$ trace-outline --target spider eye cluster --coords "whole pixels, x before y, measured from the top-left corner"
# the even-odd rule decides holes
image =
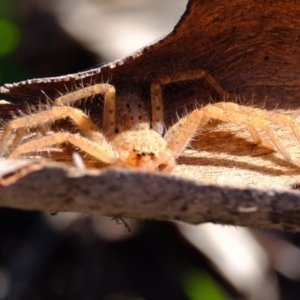
[[[141,153],[141,151],[137,149],[133,149],[133,152],[136,153],[136,157],[138,158],[147,157],[145,156],[150,156],[151,158],[155,156],[155,153],[151,152],[142,151]]]
[[[134,166],[139,168],[142,169],[150,171],[163,171],[169,167],[169,165],[164,159],[160,160],[159,154],[152,151],[145,151],[145,149],[141,149],[135,148],[133,150],[134,156],[130,162],[130,163],[134,162]]]

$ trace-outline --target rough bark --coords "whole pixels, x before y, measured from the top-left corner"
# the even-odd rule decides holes
[[[145,219],[168,220],[182,221],[194,224],[206,222],[273,229],[300,230],[300,199],[299,194],[291,191],[272,190],[249,188],[237,188],[212,185],[173,176],[120,169],[88,170],[69,168],[57,163],[46,163],[40,160],[1,161],[0,200],[1,206],[15,208],[48,211],[69,211],[118,217],[129,217]]]

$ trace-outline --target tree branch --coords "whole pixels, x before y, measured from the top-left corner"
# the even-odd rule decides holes
[[[173,220],[195,224],[207,222],[272,229],[300,230],[300,196],[298,192],[279,190],[266,190],[250,188],[237,188],[205,184],[195,181],[158,173],[146,173],[122,169],[94,170],[96,169],[81,170],[56,163],[50,163],[40,160],[7,160],[0,163],[1,177],[0,206],[30,210],[53,211],[70,211],[116,217],[129,217],[142,219]]]

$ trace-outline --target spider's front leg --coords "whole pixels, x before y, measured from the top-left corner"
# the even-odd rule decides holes
[[[87,98],[92,97],[99,94],[104,94],[103,118],[103,129],[104,133],[108,136],[112,136],[115,132],[116,105],[115,100],[115,96],[116,92],[114,86],[109,84],[99,83],[101,84],[96,84],[92,86],[86,87],[73,92],[69,93],[58,98],[54,101],[54,105],[58,106],[67,105],[71,104],[79,100]]]
[[[112,164],[118,159],[118,155],[105,138],[102,134],[98,132],[94,132],[94,141],[88,139],[78,134],[74,134],[67,132],[59,132],[54,134],[30,141],[20,146],[14,151],[10,154],[9,158],[16,158],[23,154],[29,153],[43,148],[50,147],[55,145],[59,145],[67,142],[77,147],[81,150],[93,157],[105,163]]]
[[[51,124],[60,119],[71,118],[85,136],[92,140],[94,139],[94,132],[99,132],[98,126],[93,123],[89,117],[80,110],[69,106],[64,106],[62,105],[70,104],[81,99],[97,95],[97,94],[104,93],[103,125],[103,129],[106,135],[109,136],[113,135],[115,131],[115,88],[108,84],[96,84],[96,85],[84,88],[67,94],[58,98],[54,102],[55,106],[48,110],[23,117],[17,118],[9,122],[4,131],[0,143],[0,155],[3,155],[11,136],[14,131],[16,131],[16,135],[11,144],[12,150],[19,142],[24,134],[25,135],[28,129],[40,127]]]
[[[53,122],[66,117],[67,116],[72,119],[86,137],[84,137],[78,134],[74,134],[67,132],[59,132],[38,139],[34,139],[19,146],[10,154],[9,158],[16,158],[21,155],[32,152],[48,147],[68,142],[72,144],[88,154],[103,162],[111,164],[117,160],[118,156],[115,151],[107,141],[104,135],[100,132],[98,127],[90,119],[90,118],[79,109],[67,106],[57,106],[49,110],[21,118],[11,121],[5,130],[4,134],[4,138],[9,138],[9,134],[15,129],[22,128],[30,125],[33,127],[38,125],[45,124],[45,120]],[[5,139],[2,139],[0,146],[2,146]]]
[[[295,135],[299,140],[300,136],[300,131],[298,127],[290,118],[280,114],[274,115],[260,109],[257,109],[245,106],[241,106],[234,103],[226,102],[219,102],[221,103],[211,104],[199,109],[195,110],[190,114],[171,127],[166,133],[165,138],[168,142],[168,147],[175,158],[177,158],[186,147],[190,141],[200,128],[204,126],[210,119],[214,119],[232,123],[244,125],[248,127],[255,141],[273,150],[277,149],[282,154],[285,159],[296,166],[300,167],[300,162],[292,157],[282,144],[279,139],[275,131],[271,128],[270,123],[288,126],[292,129]],[[256,128],[265,130],[271,139],[273,144],[268,143],[262,139],[256,130]]]
[[[227,103],[221,102],[214,105],[222,112],[218,119],[223,121],[230,122],[237,124],[243,124],[247,126],[255,142],[264,146],[272,150],[278,150],[287,161],[300,168],[300,161],[292,157],[292,155],[286,150],[284,146],[281,142],[277,134],[270,125],[275,124],[290,127],[299,142],[300,140],[300,133],[299,126],[289,117],[279,113],[270,113],[262,109],[254,108],[246,106],[238,105],[234,103]],[[256,128],[264,130],[268,135],[272,141],[273,145],[263,140],[260,136],[256,130]]]
[[[180,120],[175,124],[169,128],[164,137],[168,144],[168,148],[172,154],[175,159],[179,157],[180,155],[186,148],[189,143],[197,133],[197,132],[201,126],[203,127],[208,122],[210,118],[206,116],[201,109],[199,110],[195,110],[186,117]]]

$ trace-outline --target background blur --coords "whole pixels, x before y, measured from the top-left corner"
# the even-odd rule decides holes
[[[85,300],[100,299],[110,300],[143,299],[155,299],[226,300],[233,299],[274,300],[278,299],[291,300],[299,299],[300,289],[300,265],[299,234],[260,231],[207,224],[198,227],[180,223],[154,222],[143,222],[135,220],[125,220],[127,224],[109,218],[84,216],[72,213],[62,213],[56,214],[0,209],[0,299],[31,299],[35,300],[54,299],[81,299]],[[41,77],[56,76],[87,70],[102,63],[123,57],[170,32],[184,11],[187,0],[174,0],[0,0],[0,84]]]

